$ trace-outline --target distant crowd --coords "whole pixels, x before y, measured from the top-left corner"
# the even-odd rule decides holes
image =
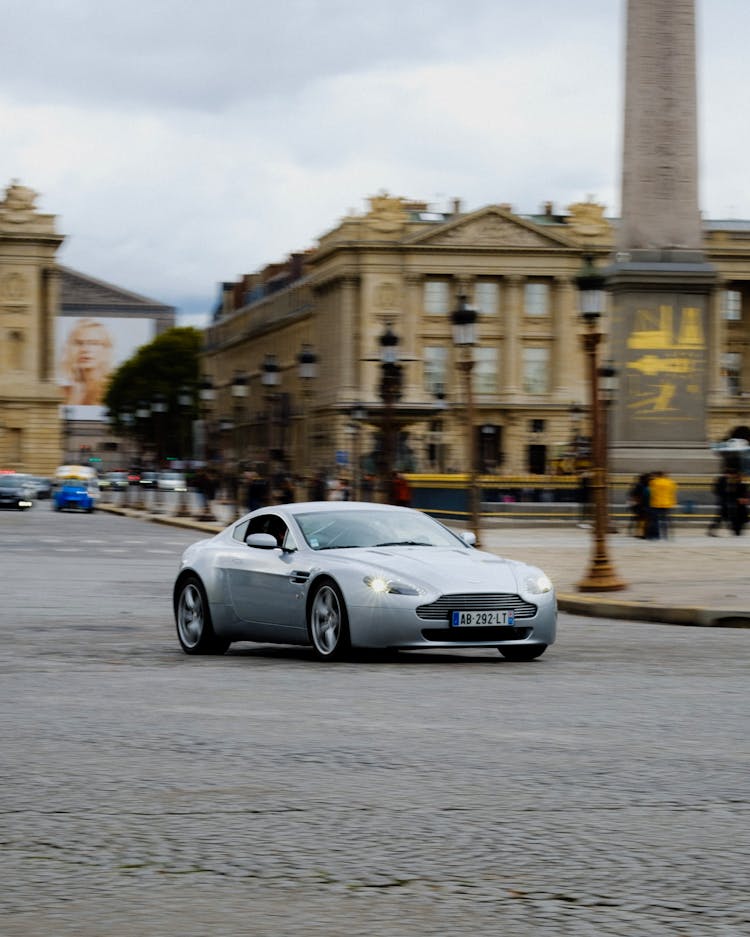
[[[644,539],[666,539],[672,536],[672,512],[677,505],[677,484],[665,471],[656,471],[639,475],[628,492],[631,515],[628,531],[631,535]],[[738,536],[742,534],[748,520],[748,487],[737,468],[728,467],[714,480],[713,491],[716,501],[716,514],[712,519],[707,530],[708,536],[717,536],[723,528]]]

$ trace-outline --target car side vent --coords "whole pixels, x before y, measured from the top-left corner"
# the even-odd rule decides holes
[[[310,576],[310,572],[302,570],[293,570],[290,576],[290,581],[296,584],[303,584],[307,582]]]

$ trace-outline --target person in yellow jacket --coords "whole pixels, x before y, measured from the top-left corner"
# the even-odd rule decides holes
[[[654,515],[655,521],[656,537],[666,539],[671,535],[671,518],[670,513],[677,503],[677,484],[663,471],[657,471],[652,474],[649,484],[650,498],[650,507]]]

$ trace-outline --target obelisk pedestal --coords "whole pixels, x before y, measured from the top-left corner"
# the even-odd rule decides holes
[[[611,349],[620,373],[620,392],[613,408],[610,462],[613,471],[635,473],[658,469],[676,473],[711,472],[717,466],[707,444],[706,415],[710,296],[717,282],[713,267],[704,260],[698,197],[698,167],[694,0],[627,0],[626,86],[622,178],[622,210],[614,262],[607,272],[607,287],[612,295],[613,319],[610,333]]]

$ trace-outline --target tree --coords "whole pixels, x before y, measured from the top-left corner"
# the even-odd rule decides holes
[[[176,327],[166,331],[149,343],[142,346],[112,374],[104,399],[110,415],[110,423],[119,435],[133,434],[142,448],[157,437],[160,441],[159,450],[168,455],[178,455],[182,458],[189,457],[188,427],[196,416],[196,395],[200,373],[199,355],[202,343],[202,333],[193,327]],[[137,420],[135,415],[141,407],[148,407],[161,397],[166,404],[166,413],[161,416],[150,411],[148,418]],[[182,390],[187,388],[191,402],[189,407],[180,406],[180,398]]]

